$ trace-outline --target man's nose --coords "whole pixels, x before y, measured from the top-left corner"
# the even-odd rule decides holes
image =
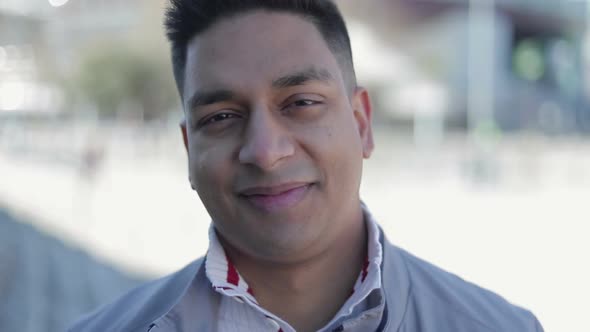
[[[295,148],[290,131],[280,123],[279,114],[273,114],[272,111],[265,108],[259,108],[251,112],[248,122],[244,139],[239,152],[239,159],[240,163],[253,165],[262,170],[268,171],[279,165],[282,161],[295,153]]]

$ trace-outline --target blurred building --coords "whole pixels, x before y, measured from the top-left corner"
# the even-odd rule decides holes
[[[346,1],[344,7],[361,21],[370,21],[379,39],[401,53],[416,71],[409,81],[406,76],[381,79],[382,88],[376,101],[393,118],[408,122],[442,118],[449,127],[466,128],[487,121],[506,131],[527,129],[540,130],[547,133],[590,132],[590,101],[584,56],[584,49],[588,44],[587,32],[588,6],[585,1],[536,1],[514,0],[482,1],[456,0],[384,0],[371,3]],[[363,6],[378,7],[363,10]]]
[[[77,68],[80,56],[89,45],[101,40],[116,40],[133,27],[138,26],[141,15],[141,8],[146,7],[137,1],[91,0],[68,1],[64,0],[3,0],[0,5],[0,116],[19,114],[53,114],[63,110],[64,102],[63,80]]]
[[[0,11],[0,112],[29,112],[33,111],[40,112],[51,110],[51,102],[55,103],[55,93],[50,86],[41,83],[39,77],[39,68],[41,64],[39,60],[43,58],[46,51],[44,45],[43,30],[44,24],[39,18],[22,16],[14,13]]]

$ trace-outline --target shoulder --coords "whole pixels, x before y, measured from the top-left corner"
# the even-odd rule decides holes
[[[406,313],[404,320],[407,324],[418,324],[422,326],[432,324],[437,324],[435,330],[440,331],[532,331],[543,331],[539,323],[531,312],[510,303],[499,295],[464,280],[457,276],[431,264],[397,247],[392,246],[394,251],[398,251],[401,262],[407,270],[409,285]],[[396,282],[392,281],[384,280],[384,282]]]
[[[104,331],[147,331],[151,323],[170,310],[182,296],[201,268],[204,258],[200,258],[175,273],[144,284],[137,287],[110,303],[86,315],[76,322],[67,332],[72,332],[85,331],[83,332]]]

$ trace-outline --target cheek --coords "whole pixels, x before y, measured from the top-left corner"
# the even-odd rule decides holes
[[[213,147],[215,148],[201,149],[194,149],[200,152],[191,154],[190,167],[191,177],[195,180],[197,187],[208,187],[203,189],[209,190],[214,189],[210,187],[213,186],[218,187],[223,185],[223,181],[231,178],[230,174],[230,155],[224,151],[224,149]]]
[[[355,159],[362,158],[362,147],[360,137],[355,123],[352,117],[340,116],[333,117],[319,126],[307,131],[303,136],[306,144],[314,149],[319,158],[331,160],[334,162],[340,162],[351,163]]]
[[[340,118],[329,126],[325,127],[315,139],[316,143],[315,160],[320,166],[326,174],[329,185],[337,190],[359,186],[362,169],[362,162],[363,158],[361,141],[353,121],[345,118]],[[342,194],[348,190],[341,190]]]

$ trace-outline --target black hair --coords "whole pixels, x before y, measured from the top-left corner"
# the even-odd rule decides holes
[[[250,11],[259,10],[292,13],[300,16],[313,24],[321,34],[327,45],[338,61],[347,87],[351,90],[356,87],[356,80],[348,31],[342,15],[335,4],[330,0],[170,0],[170,5],[166,11],[165,22],[166,33],[171,46],[172,64],[177,87],[182,98],[183,93],[187,51],[187,45],[193,37],[203,32],[220,20]]]

